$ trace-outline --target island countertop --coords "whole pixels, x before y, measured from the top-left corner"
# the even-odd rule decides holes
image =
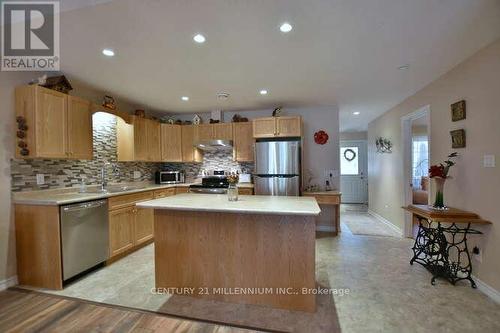
[[[314,197],[265,196],[253,195],[240,195],[238,201],[234,202],[228,201],[227,195],[207,194],[195,194],[187,193],[163,198],[137,203],[137,207],[160,209],[190,211],[224,212],[231,213],[245,213],[262,214],[285,215],[317,216],[321,211]]]

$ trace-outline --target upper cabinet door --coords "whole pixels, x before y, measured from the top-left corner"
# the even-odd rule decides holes
[[[254,140],[252,134],[253,129],[252,122],[244,122],[240,123],[233,123],[234,159],[237,161],[243,162],[254,161]]]
[[[68,153],[70,158],[91,160],[93,156],[92,119],[92,116],[89,102],[80,98],[69,96],[68,97]]]
[[[300,116],[296,116],[292,117],[276,117],[276,136],[281,137],[300,137],[302,134],[302,125]]]
[[[161,160],[165,162],[182,162],[182,156],[181,125],[161,124]]]
[[[253,120],[253,137],[256,138],[263,138],[274,137],[276,134],[276,125],[275,118],[273,117],[268,117],[266,118],[258,118]]]
[[[134,126],[125,122],[121,117],[117,117],[117,159],[119,162],[124,161],[135,161],[134,156]]]
[[[233,140],[233,124],[231,123],[219,123],[215,124],[212,124],[213,128],[213,138],[217,140]]]
[[[36,110],[35,114],[36,122],[36,153],[37,157],[52,158],[68,158],[67,149],[67,95],[48,89],[40,87],[36,87]]]
[[[148,157],[147,161],[157,162],[161,161],[161,150],[160,127],[160,123],[156,121],[147,119],[146,123],[147,133]]]
[[[147,131],[148,129],[147,123],[147,119],[138,117],[133,117],[134,133],[134,159],[137,161],[147,161],[149,156],[148,137]]]
[[[214,128],[212,124],[202,124],[198,125],[194,125],[195,132],[194,139],[195,142],[202,141],[213,140],[214,138]]]
[[[181,125],[182,145],[182,161],[185,162],[191,162],[195,161],[194,135],[195,130],[194,126],[200,126],[198,125],[183,125],[182,127]]]

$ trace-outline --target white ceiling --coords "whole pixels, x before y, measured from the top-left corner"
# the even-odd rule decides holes
[[[341,131],[366,130],[368,122],[414,93],[481,48],[500,37],[500,1],[491,0],[232,0],[190,1],[130,0],[71,0],[66,12],[61,15],[61,69],[70,76],[121,98],[153,110],[171,112],[199,112],[217,109],[230,110],[259,109],[282,105],[290,107],[338,105],[340,111]],[[286,20],[293,25],[292,33],[282,34],[278,26]],[[207,39],[205,44],[195,44],[191,38],[197,33],[203,33]],[[101,54],[102,48],[114,48],[116,56],[108,59]],[[216,92],[230,92],[230,100],[223,102],[216,99]],[[402,64],[410,64],[409,70],[397,70]],[[258,95],[261,88],[270,91],[267,96]],[[188,103],[181,101],[180,96],[190,96]],[[355,111],[360,111],[359,117],[351,114]]]

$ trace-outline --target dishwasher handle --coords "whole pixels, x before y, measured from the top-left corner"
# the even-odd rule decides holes
[[[87,209],[100,207],[106,204],[106,200],[101,200],[99,201],[87,202],[64,207],[63,210],[65,212],[70,212],[79,211]]]

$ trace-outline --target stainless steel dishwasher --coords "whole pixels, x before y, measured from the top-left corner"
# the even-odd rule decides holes
[[[61,206],[60,210],[61,216],[61,234],[62,250],[63,272],[63,280],[66,280],[79,274],[105,261],[109,258],[108,215],[108,207],[107,200],[93,201]]]

